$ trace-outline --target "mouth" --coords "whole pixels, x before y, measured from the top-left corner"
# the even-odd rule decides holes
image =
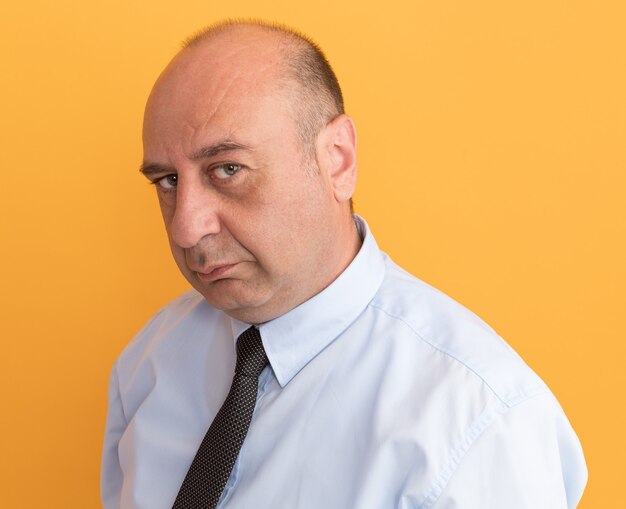
[[[222,278],[227,275],[229,271],[237,265],[237,262],[232,264],[226,264],[217,266],[209,267],[208,272],[194,271],[196,275],[201,281],[208,282],[214,281],[218,279]]]

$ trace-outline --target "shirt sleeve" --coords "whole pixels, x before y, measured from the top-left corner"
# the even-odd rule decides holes
[[[101,473],[101,498],[104,509],[119,509],[123,477],[119,456],[118,445],[127,425],[121,401],[116,363],[113,368],[110,379],[108,394],[108,409],[104,440]]]
[[[543,394],[525,401],[509,409],[485,430],[463,457],[432,508],[441,509],[571,509],[576,507],[582,495],[587,479],[587,472],[580,443],[555,398],[550,394]]]

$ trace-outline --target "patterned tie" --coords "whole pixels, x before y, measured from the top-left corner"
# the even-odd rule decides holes
[[[240,335],[237,341],[237,358],[234,378],[229,392],[225,401],[210,426],[185,477],[172,509],[206,509],[216,507],[233,467],[248,430],[256,402],[259,376],[268,362],[262,343],[260,333],[256,327],[251,327]]]

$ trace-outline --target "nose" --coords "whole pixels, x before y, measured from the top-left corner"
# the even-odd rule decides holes
[[[218,213],[218,201],[216,196],[199,181],[184,179],[179,175],[174,208],[169,228],[172,241],[182,248],[191,248],[198,244],[204,237],[219,233],[221,228]]]

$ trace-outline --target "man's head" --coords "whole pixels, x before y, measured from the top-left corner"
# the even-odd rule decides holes
[[[284,80],[284,84],[303,144],[312,149],[315,139],[321,128],[334,118],[345,113],[343,95],[335,74],[319,46],[305,35],[283,26],[257,22],[222,22],[204,29],[184,42],[184,49],[206,42],[215,37],[230,31],[236,37],[237,32],[243,28],[262,30],[275,37],[279,45],[280,59],[280,79]]]
[[[245,322],[258,323],[273,319],[319,292],[334,280],[355,255],[359,241],[349,209],[356,178],[356,143],[353,122],[344,113],[338,84],[320,51],[299,35],[272,26],[236,23],[215,26],[191,40],[162,73],[147,103],[144,125],[144,172],[156,186],[172,252],[184,276],[212,305]]]

